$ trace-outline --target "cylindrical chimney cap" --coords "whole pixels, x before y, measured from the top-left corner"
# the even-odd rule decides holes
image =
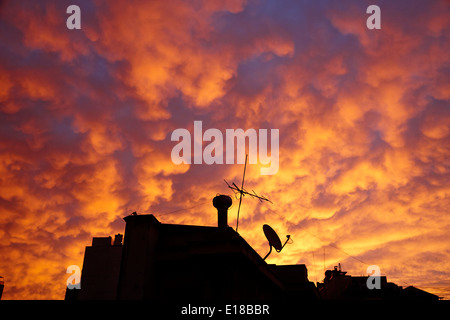
[[[218,217],[218,228],[222,230],[227,230],[228,226],[227,222],[228,208],[232,205],[232,201],[231,197],[224,195],[217,195],[217,196],[213,198],[213,204],[216,209],[217,207]]]
[[[213,198],[213,206],[219,210],[221,209],[223,210],[227,210],[232,204],[232,200],[230,196],[224,195],[217,195],[217,196]]]

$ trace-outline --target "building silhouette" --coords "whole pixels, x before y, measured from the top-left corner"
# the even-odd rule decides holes
[[[346,275],[346,272],[342,271],[340,267],[335,266],[333,270],[326,270],[325,275],[324,282],[317,285],[321,299],[326,300],[405,300],[428,301],[436,301],[440,298],[435,295],[414,287],[410,286],[404,289],[402,287],[387,281],[386,276],[380,276],[380,289],[369,289],[367,285],[368,276],[354,276]]]
[[[352,277],[337,269],[326,271],[323,283],[317,283],[317,288],[309,279],[305,264],[287,265],[268,264],[242,237],[227,224],[228,209],[231,205],[231,197],[220,195],[213,198],[213,205],[217,208],[218,220],[218,227],[187,225],[166,224],[159,222],[152,214],[144,215],[132,214],[124,218],[126,225],[124,239],[121,234],[117,234],[112,242],[112,237],[93,237],[92,246],[86,247],[81,277],[81,289],[66,289],[65,300],[176,300],[181,301],[204,300],[208,301],[223,300],[286,300],[307,301],[335,299],[407,299],[434,300],[439,297],[413,287],[403,288],[386,281],[386,277],[381,277],[381,290],[369,290],[366,285],[367,277]]]
[[[81,289],[66,290],[66,299],[91,300],[99,299],[107,300],[217,300],[262,299],[300,299],[315,300],[319,299],[319,294],[314,284],[308,280],[307,269],[304,264],[278,266],[273,264],[267,264],[261,257],[240,235],[227,225],[227,210],[231,203],[231,198],[227,196],[218,196],[212,201],[218,212],[218,227],[168,224],[161,223],[152,215],[141,215],[133,214],[124,218],[126,224],[123,245],[121,235],[116,235],[113,244],[111,237],[93,238],[92,246],[86,247],[81,278]]]

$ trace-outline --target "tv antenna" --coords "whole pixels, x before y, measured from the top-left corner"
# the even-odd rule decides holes
[[[255,191],[253,189],[251,193],[244,189],[244,183],[246,168],[248,156],[248,154],[246,154],[244,169],[242,181],[241,188],[240,188],[233,182],[231,186],[224,178],[224,180],[228,187],[234,192],[235,196],[239,193],[239,203],[237,215],[236,228],[236,233],[238,230],[238,226],[240,209],[241,205],[242,199],[245,195],[248,195],[254,198],[256,198],[260,200],[260,202],[265,201],[272,203],[269,199],[261,195],[261,196],[257,195]]]
[[[263,230],[266,237],[268,241],[270,246],[270,250],[269,251],[263,259],[264,260],[269,256],[272,251],[272,247],[274,247],[277,252],[279,253],[284,247],[290,239],[290,235],[286,235],[287,240],[286,240],[284,244],[282,245],[279,237],[275,231],[269,226],[269,225],[265,224],[263,226]]]

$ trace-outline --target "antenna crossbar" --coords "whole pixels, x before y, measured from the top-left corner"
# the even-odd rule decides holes
[[[263,201],[267,201],[273,204],[273,202],[267,198],[265,196],[256,194],[256,193],[253,189],[251,193],[246,190],[244,189],[246,188],[240,188],[234,183],[231,185],[224,179],[225,182],[230,189],[236,194],[248,195],[254,198],[256,198],[260,200],[261,202]]]

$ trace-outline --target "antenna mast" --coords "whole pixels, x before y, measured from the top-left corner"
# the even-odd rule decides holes
[[[246,153],[246,157],[245,160],[243,176],[242,181],[240,192],[240,197],[238,209],[236,225],[236,233],[238,229],[239,216],[240,210],[243,194],[243,190],[245,175],[247,162],[248,156]]]
[[[242,181],[241,188],[240,188],[233,182],[231,186],[226,180],[224,180],[227,185],[235,194],[235,197],[238,193],[239,195],[239,203],[237,216],[236,227],[236,233],[238,230],[239,214],[243,196],[248,195],[254,198],[255,198],[259,199],[262,203],[263,200],[272,203],[270,200],[265,197],[261,195],[261,196],[257,195],[253,189],[251,194],[250,193],[244,189],[244,184],[248,154],[246,154],[244,169]]]

